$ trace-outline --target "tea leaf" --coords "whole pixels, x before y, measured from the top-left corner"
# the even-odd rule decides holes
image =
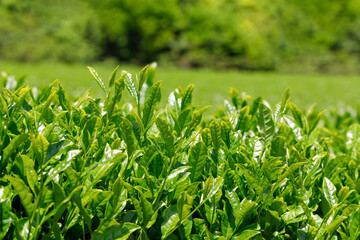
[[[192,182],[198,180],[201,176],[204,170],[204,167],[206,163],[207,155],[207,149],[204,143],[202,142],[198,142],[197,144],[193,146],[190,150],[189,161],[189,166],[191,166],[190,173],[190,177]]]
[[[262,137],[265,144],[266,145],[268,144],[273,137],[275,133],[275,125],[274,121],[272,117],[272,113],[270,109],[263,103],[260,103],[259,107],[259,111],[257,116],[258,122],[259,127],[261,132]]]
[[[97,72],[96,71],[95,69],[89,66],[86,68],[88,68],[90,72],[97,82],[102,90],[103,90],[106,95],[108,94],[108,92],[104,83]]]
[[[15,191],[19,196],[22,204],[26,212],[28,217],[31,217],[35,208],[34,207],[34,203],[32,202],[33,196],[29,189],[24,182],[24,181],[19,178],[10,176],[6,176],[6,179],[9,180]]]
[[[153,115],[153,111],[155,106],[160,102],[161,96],[161,91],[160,87],[161,85],[161,81],[157,82],[150,88],[150,95],[146,100],[144,106],[143,113],[143,117],[142,119],[144,124],[144,128],[146,128],[149,122]]]

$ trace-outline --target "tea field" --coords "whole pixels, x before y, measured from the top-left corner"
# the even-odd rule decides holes
[[[99,73],[91,66],[85,71],[70,71],[73,66],[60,66],[48,64],[48,68],[27,68],[23,65],[7,66],[17,78],[1,74],[0,103],[0,239],[239,239],[360,239],[360,114],[351,108],[331,108],[326,112],[314,107],[304,107],[313,101],[318,101],[321,107],[341,100],[352,105],[356,105],[356,77],[307,76],[259,73],[215,72],[208,70],[174,72],[159,69],[157,74],[155,65],[146,66],[142,70],[130,67],[129,72],[118,69],[111,71],[105,66],[99,67]],[[263,97],[242,95],[243,90],[268,97],[270,104]],[[211,108],[206,105],[220,103],[222,107]],[[26,72],[30,73],[29,79],[18,77]],[[83,90],[91,86],[96,91],[90,92]],[[62,81],[53,81],[56,73]],[[30,86],[41,86],[36,90]]]
[[[322,109],[340,106],[351,106],[355,108],[360,101],[359,95],[360,91],[360,75],[331,75],[311,73],[307,74],[298,74],[266,72],[251,72],[228,70],[215,71],[210,69],[183,70],[175,68],[159,66],[156,75],[156,80],[162,80],[162,94],[167,97],[171,91],[178,87],[184,88],[191,83],[195,84],[193,103],[200,107],[208,105],[215,107],[222,104],[231,87],[237,88],[240,93],[245,92],[251,96],[262,96],[272,104],[277,103],[281,95],[286,88],[290,88],[293,101],[303,108],[316,104],[319,109]],[[28,75],[27,80],[31,86],[41,87],[46,86],[56,79],[58,79],[64,87],[68,94],[78,96],[90,88],[92,96],[103,96],[96,84],[92,79],[84,64],[44,63],[26,63],[0,62],[0,71],[5,71],[12,75],[19,77],[23,75]],[[95,67],[101,76],[105,77],[110,75],[117,63],[108,62],[110,63],[96,63],[90,65]],[[131,72],[137,72],[142,68],[135,66],[120,65],[120,69],[125,69]],[[162,106],[165,106],[167,98],[163,97],[161,102]],[[124,97],[129,100],[127,93]]]

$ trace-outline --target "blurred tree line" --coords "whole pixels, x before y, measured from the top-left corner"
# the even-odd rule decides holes
[[[146,63],[156,60],[162,63],[170,63],[185,67],[201,67],[232,68],[262,70],[285,69],[297,71],[311,70],[330,71],[351,71],[355,69],[360,59],[360,0],[326,0],[322,1],[302,0],[117,0],[0,0],[0,60],[37,61],[49,60],[71,62],[103,60],[109,58],[136,63]]]

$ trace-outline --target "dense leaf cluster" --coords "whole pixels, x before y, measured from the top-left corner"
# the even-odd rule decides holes
[[[240,97],[236,89],[230,89],[231,101],[225,101],[225,106],[207,120],[201,116],[208,107],[197,109],[192,104],[193,85],[171,92],[166,108],[157,109],[161,96],[161,82],[153,82],[156,65],[148,65],[136,76],[122,70],[117,78],[117,67],[106,85],[93,68],[88,67],[106,96],[102,99],[94,99],[86,93],[74,102],[68,99],[61,84],[56,81],[40,92],[23,85],[25,78],[15,79],[6,75],[2,76],[0,98],[0,239],[218,239],[335,239],[358,239],[360,235],[360,207],[359,155],[360,126],[352,111],[320,113],[312,109],[305,113],[290,101],[289,90],[285,91],[281,101],[273,111],[261,97],[252,100],[247,96]],[[119,104],[126,89],[136,104]]]

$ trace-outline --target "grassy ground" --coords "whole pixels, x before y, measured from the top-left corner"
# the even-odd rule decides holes
[[[315,103],[321,109],[340,104],[348,105],[355,107],[360,101],[359,95],[360,87],[360,76],[354,75],[332,75],[310,74],[293,74],[258,72],[222,71],[215,71],[207,69],[193,70],[181,70],[173,68],[163,68],[159,66],[155,80],[162,80],[162,91],[163,97],[162,102],[164,103],[169,93],[177,87],[185,87],[191,83],[195,83],[194,103],[200,106],[211,105],[216,106],[223,103],[224,98],[229,99],[228,92],[231,87],[235,87],[241,92],[245,92],[249,95],[254,96],[262,96],[271,103],[273,104],[280,100],[283,92],[287,87],[290,87],[292,101],[303,108],[307,107]],[[18,77],[27,73],[27,78],[30,85],[40,87],[50,83],[56,79],[60,80],[67,92],[76,96],[81,94],[90,87],[93,94],[98,95],[102,93],[97,84],[90,74],[85,65],[76,64],[72,65],[49,63],[28,64],[18,63],[0,62],[0,71],[5,71]],[[97,63],[92,65],[106,81],[108,77],[114,68],[116,64],[104,63]],[[134,66],[121,66],[119,67],[132,73],[139,73],[140,67]]]

